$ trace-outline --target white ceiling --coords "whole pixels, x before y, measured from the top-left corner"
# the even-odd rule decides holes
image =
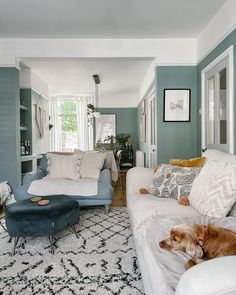
[[[94,85],[93,74],[98,74],[100,78],[101,82],[99,89],[100,94],[112,97],[112,95],[117,96],[129,95],[137,97],[139,89],[145,74],[151,62],[151,59],[134,59],[114,58],[112,59],[109,58],[105,59],[97,59],[69,60],[71,59],[64,60],[60,59],[42,60],[21,60],[21,66],[28,67],[32,69],[49,84],[51,94],[71,94],[94,93]]]
[[[0,37],[8,37],[49,38],[163,38],[196,37],[226,0],[19,0],[0,0]]]

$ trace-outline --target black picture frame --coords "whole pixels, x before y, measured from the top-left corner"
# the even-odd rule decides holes
[[[187,88],[166,88],[165,90],[164,88],[163,105],[163,122],[190,122],[191,116],[191,89]]]

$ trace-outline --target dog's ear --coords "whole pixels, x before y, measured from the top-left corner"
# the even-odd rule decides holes
[[[189,240],[187,243],[186,248],[186,253],[192,257],[193,258],[198,259],[203,257],[203,251],[201,247],[199,246],[201,245],[196,244]]]
[[[200,242],[203,242],[205,240],[206,232],[206,228],[208,228],[204,225],[200,225],[196,224],[194,225],[194,229],[195,231],[197,236],[197,240]]]

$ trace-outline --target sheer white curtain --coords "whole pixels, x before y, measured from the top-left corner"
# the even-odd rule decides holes
[[[77,97],[77,112],[78,116],[77,116],[78,136],[78,148],[82,150],[92,150],[94,146],[93,135],[93,125],[92,127],[89,123],[88,125],[87,108],[87,104],[92,103],[93,105],[93,97],[89,96],[85,96],[81,97]]]
[[[77,106],[77,132],[78,136],[77,141],[78,144],[76,148],[83,150],[92,150],[94,147],[94,131],[93,127],[88,123],[87,110],[87,104],[94,104],[94,97],[90,95],[86,95],[82,96],[76,96]],[[51,122],[54,126],[50,132],[50,151],[60,151],[60,144],[58,140],[59,136],[58,135],[61,131],[58,122],[58,115],[59,117],[57,105],[58,100],[63,99],[62,97],[58,98],[52,98],[50,104],[50,110]]]

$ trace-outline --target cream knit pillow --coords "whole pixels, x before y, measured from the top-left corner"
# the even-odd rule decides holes
[[[215,161],[208,161],[202,169],[198,177],[195,178],[189,197],[190,205],[197,210],[200,214],[212,217],[216,217],[218,218],[225,217],[229,212],[234,204],[236,200],[236,165],[233,163],[227,163]]]
[[[80,172],[81,178],[98,179],[105,160],[106,154],[97,152],[99,153],[85,152],[83,156],[79,172]]]
[[[45,177],[49,178],[53,178],[53,179],[57,178],[77,180],[81,177],[79,172],[81,161],[81,154],[63,155],[48,153],[47,156],[48,161],[48,165],[47,169],[49,174]]]

